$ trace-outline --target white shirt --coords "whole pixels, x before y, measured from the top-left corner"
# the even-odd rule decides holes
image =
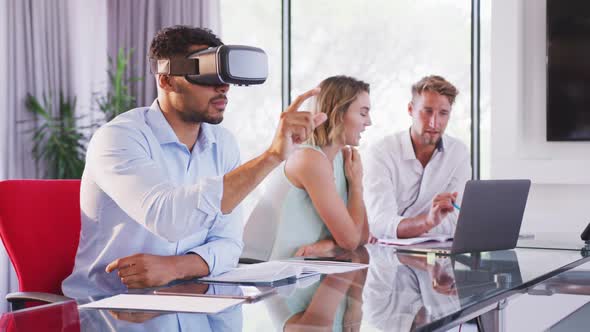
[[[471,177],[470,155],[466,146],[456,139],[444,134],[428,163],[425,168],[416,157],[411,140],[409,129],[384,138],[369,149],[363,157],[364,171],[364,194],[371,234],[379,238],[397,238],[397,228],[402,219],[428,213],[430,209],[432,200],[437,194],[447,192],[459,192],[457,203],[460,205],[465,184]],[[453,235],[458,214],[455,209],[437,226],[432,229],[427,233]]]
[[[138,108],[124,113],[102,127],[93,136],[88,147],[85,167],[81,182],[81,232],[73,272],[61,285],[65,295],[75,298],[119,292],[126,289],[115,272],[105,273],[105,266],[116,259],[140,253],[169,256],[191,253],[199,254],[208,265],[211,274],[218,274],[235,267],[242,249],[242,224],[238,207],[230,214],[222,214],[220,208],[223,191],[223,175],[240,165],[238,145],[233,136],[226,130],[218,126],[202,123],[199,135],[191,152],[181,143],[162,113],[156,101],[149,107]]]

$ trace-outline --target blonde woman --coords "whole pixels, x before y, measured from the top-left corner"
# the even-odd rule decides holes
[[[246,226],[244,238],[245,248],[242,257],[263,260],[280,259],[295,256],[319,255],[336,247],[352,250],[368,241],[368,227],[365,206],[363,201],[362,166],[359,154],[354,147],[358,146],[361,134],[371,124],[370,111],[369,84],[348,76],[333,76],[321,82],[316,104],[316,112],[326,113],[328,120],[314,130],[308,143],[299,147],[272,178],[268,190],[253,212]]]

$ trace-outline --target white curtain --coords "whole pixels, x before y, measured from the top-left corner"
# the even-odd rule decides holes
[[[31,154],[31,134],[25,132],[36,125],[24,104],[25,94],[30,93],[39,98],[50,93],[55,96],[61,91],[68,95],[77,97],[77,113],[92,115],[92,93],[97,91],[106,80],[106,0],[91,2],[82,5],[76,0],[0,0],[0,78],[0,109],[0,180],[20,178],[39,178],[44,170],[36,166]],[[18,281],[3,246],[0,249],[0,313],[5,311],[9,308],[4,298],[7,293],[18,290]]]
[[[66,0],[57,0],[50,2],[39,0],[3,0],[2,5],[3,24],[2,35],[2,65],[4,72],[1,90],[4,95],[0,121],[3,125],[1,133],[2,164],[0,178],[30,178],[37,177],[40,171],[36,166],[31,155],[32,144],[28,130],[37,125],[31,121],[32,117],[25,109],[24,98],[28,92],[40,98],[44,94],[63,92],[69,94],[70,87],[69,80],[70,71],[64,59],[69,59],[69,42],[65,31],[66,27],[62,22],[68,20],[64,11],[66,7]],[[0,255],[0,293],[2,300],[0,310],[4,311],[8,308],[3,296],[8,292],[16,289],[17,279],[3,249]]]
[[[7,121],[3,118],[7,112],[7,80],[0,80],[0,115],[0,180],[6,178],[7,168],[7,160],[8,128],[9,126]],[[0,248],[0,313],[5,312],[8,308],[6,301],[4,299],[6,294],[17,287],[17,282],[16,277],[3,245]],[[0,50],[6,50],[8,37],[8,4],[5,0],[0,1]],[[7,52],[0,52],[0,77],[7,77]]]
[[[116,58],[119,48],[133,49],[131,64],[127,71],[128,77],[138,77],[144,80],[131,84],[131,93],[136,97],[137,106],[143,106],[150,105],[156,97],[156,86],[149,70],[149,65],[147,61],[147,55],[151,40],[157,31],[164,27],[181,24],[208,28],[219,34],[219,0],[169,0],[165,1],[153,0],[108,0],[108,53],[112,60]]]

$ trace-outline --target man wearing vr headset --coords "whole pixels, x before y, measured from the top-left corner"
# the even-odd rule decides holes
[[[307,92],[297,98],[281,115],[280,123],[270,147],[260,156],[241,165],[236,139],[227,130],[215,125],[223,120],[229,84],[261,84],[266,78],[266,56],[262,50],[240,46],[226,46],[212,33],[205,29],[182,26],[175,26],[158,31],[150,46],[150,62],[158,87],[158,96],[151,106],[134,109],[119,116],[99,129],[89,143],[81,188],[82,226],[74,270],[62,285],[64,294],[73,297],[97,295],[126,289],[160,286],[172,281],[222,273],[235,266],[242,250],[242,221],[237,206],[253,189],[301,143],[306,140],[314,128],[325,120],[325,115],[296,111],[306,99],[318,93],[316,89]]]

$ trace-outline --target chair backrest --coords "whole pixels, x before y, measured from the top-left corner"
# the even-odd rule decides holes
[[[81,224],[80,199],[80,180],[8,180],[0,182],[0,236],[18,276],[20,291],[28,291],[47,292],[55,294],[61,294],[61,283],[73,270],[75,256],[78,244]]]

